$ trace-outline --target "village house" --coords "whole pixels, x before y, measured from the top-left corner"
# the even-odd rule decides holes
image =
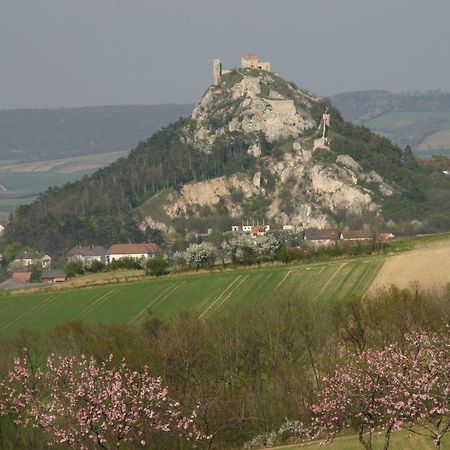
[[[132,243],[128,244],[115,244],[110,247],[106,254],[107,262],[110,263],[115,260],[126,258],[131,258],[140,260],[142,259],[146,260],[155,257],[161,250],[158,244],[152,243]]]
[[[11,262],[9,266],[9,270],[18,272],[22,271],[26,271],[33,266],[37,266],[43,269],[50,269],[52,260],[50,256],[44,253],[38,252],[23,252],[16,255],[15,259]]]
[[[41,277],[41,282],[46,283],[57,283],[66,281],[66,275],[64,271],[60,269],[55,269],[53,270],[46,270],[42,272]]]
[[[253,237],[259,235],[266,235],[270,230],[270,226],[268,223],[267,225],[263,223],[262,225],[257,222],[256,225],[254,221],[250,226],[248,219],[246,225],[243,224],[242,226],[236,225],[232,225],[231,230],[232,232],[245,234],[253,236]]]
[[[265,236],[270,229],[270,226],[268,225],[254,225],[251,230],[251,234],[253,237],[258,236]]]
[[[106,249],[101,246],[95,246],[93,245],[85,246],[78,245],[69,250],[67,254],[67,258],[69,262],[75,261],[80,262],[84,265],[89,265],[94,261],[98,261],[106,264]]]
[[[368,241],[373,239],[373,233],[369,230],[358,230],[354,231],[342,231],[341,236],[341,240],[345,242],[361,242]]]
[[[12,276],[12,280],[14,283],[21,284],[30,283],[32,274],[31,272],[13,272]]]
[[[332,245],[338,242],[341,236],[340,230],[336,228],[331,228],[327,229],[306,229],[304,232],[304,240],[309,241],[313,245],[317,247],[321,247],[328,246]]]

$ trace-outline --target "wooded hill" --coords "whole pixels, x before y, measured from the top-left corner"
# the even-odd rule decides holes
[[[145,240],[145,233],[137,226],[141,219],[137,208],[154,195],[166,188],[180,189],[185,183],[240,173],[252,174],[261,169],[262,162],[266,159],[276,161],[287,152],[286,139],[268,141],[262,133],[257,136],[261,145],[262,154],[256,158],[247,152],[255,137],[253,134],[240,131],[229,131],[216,138],[211,148],[206,151],[191,142],[189,132],[199,126],[193,118],[186,118],[159,131],[146,141],[139,144],[129,155],[79,181],[57,188],[50,189],[31,204],[18,208],[6,231],[4,240],[9,243],[17,241],[57,254],[77,243],[109,244],[115,242]],[[331,150],[316,150],[313,157],[325,167],[333,165],[339,155],[350,155],[367,172],[375,170],[396,192],[387,199],[379,195],[377,199],[382,205],[385,220],[395,221],[400,230],[407,231],[411,220],[422,222],[425,231],[440,231],[450,229],[450,220],[446,212],[450,207],[450,179],[434,166],[423,167],[418,165],[410,149],[402,149],[366,128],[345,122],[339,112],[320,99],[314,100],[307,105],[298,105],[299,95],[310,95],[271,73],[272,89],[282,92],[285,98],[293,99],[297,108],[302,107],[302,114],[311,118],[314,126],[304,131],[302,139],[311,140],[319,136],[318,127],[326,106],[330,107],[332,126],[330,132]],[[237,100],[230,95],[219,116],[211,112],[207,119],[209,130],[226,129],[233,118]],[[225,92],[243,79],[243,75],[233,72],[225,76],[221,88]],[[377,187],[369,183],[365,186],[377,197]],[[268,193],[275,188],[268,182],[265,188]],[[343,216],[335,220],[346,221],[345,210]],[[208,214],[220,214],[217,209]],[[248,76],[257,76],[256,70]],[[228,211],[220,211],[226,216]]]

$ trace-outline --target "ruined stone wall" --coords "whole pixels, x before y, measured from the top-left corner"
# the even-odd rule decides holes
[[[269,62],[259,62],[259,67],[258,67],[260,70],[269,71],[270,73],[271,69],[271,63]]]
[[[214,59],[213,62],[213,83],[214,85],[218,85],[220,81],[220,79],[222,75],[223,70],[222,69],[222,64],[220,60],[218,59]]]

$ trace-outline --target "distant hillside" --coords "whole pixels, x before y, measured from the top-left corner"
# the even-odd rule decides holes
[[[450,155],[450,93],[441,91],[394,93],[387,91],[361,91],[338,94],[331,98],[332,103],[340,110],[346,120],[364,125],[377,132],[392,139],[395,143],[402,147],[409,145],[419,157],[427,157],[436,154]]]
[[[190,116],[194,105],[165,104],[142,106],[136,105],[87,107],[81,108],[0,110],[0,160],[10,160],[21,162],[52,160],[98,153],[106,153],[128,150],[134,147],[141,141],[146,139],[156,131],[181,117]]]
[[[145,140],[157,130],[182,117],[190,116],[194,105],[167,104],[144,106],[108,106],[77,108],[7,110],[0,110],[0,221],[6,221],[10,213],[20,205],[31,202],[37,195],[45,191],[51,186],[60,186],[83,177],[127,154],[133,148],[141,141]]]
[[[313,96],[271,72],[244,69],[233,71],[223,76],[219,84],[209,87],[196,106],[191,116],[166,127],[138,146],[127,156],[83,179],[60,188],[50,189],[31,204],[18,209],[5,233],[5,242],[19,242],[59,253],[77,243],[107,244],[122,241],[137,241],[147,238],[147,226],[169,232],[204,231],[209,228],[222,231],[244,218],[266,219],[277,225],[291,224],[303,227],[362,226],[369,220],[382,218],[395,231],[421,230],[434,231],[447,230],[450,205],[450,178],[435,166],[419,166],[411,152],[395,146],[388,140],[366,129],[344,121],[340,113],[321,98]],[[325,120],[329,123],[328,140],[322,139]]]

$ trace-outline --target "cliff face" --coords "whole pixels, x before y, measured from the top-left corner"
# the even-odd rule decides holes
[[[349,155],[332,152],[333,137],[331,128],[330,146],[315,146],[314,142],[320,135],[322,114],[325,109],[323,100],[307,93],[269,72],[252,70],[241,70],[225,75],[218,86],[211,86],[202,97],[182,129],[181,140],[204,154],[206,159],[220,145],[239,139],[245,142],[247,155],[254,161],[250,169],[228,176],[223,176],[203,181],[187,183],[179,190],[170,194],[162,208],[169,219],[200,217],[213,213],[219,208],[237,219],[245,219],[265,217],[281,224],[291,224],[309,227],[323,227],[335,224],[335,217],[340,214],[360,215],[365,211],[380,211],[380,199],[394,194],[394,190],[376,171],[367,172]],[[259,204],[260,208],[252,208],[252,204]]]

